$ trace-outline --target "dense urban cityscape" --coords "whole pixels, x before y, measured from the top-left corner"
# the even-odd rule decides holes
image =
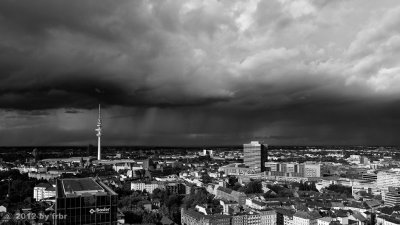
[[[3,147],[0,169],[0,224],[158,224],[169,225],[173,224],[194,225],[216,224],[233,225],[298,225],[385,225],[400,224],[400,149],[393,147],[340,146],[285,146],[269,146],[265,143],[254,141],[238,146],[215,147],[206,149],[177,147],[101,147],[102,127],[101,110],[100,106],[96,131],[99,146],[77,147],[48,147],[36,148],[31,151],[27,148]]]
[[[84,0],[0,0],[0,225],[332,225],[400,225],[400,0]]]

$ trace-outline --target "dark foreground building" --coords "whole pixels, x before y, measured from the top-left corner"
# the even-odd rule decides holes
[[[78,224],[109,225],[117,224],[117,199],[118,195],[111,189],[103,183],[93,178],[74,178],[72,179],[65,179],[57,180],[56,194],[55,215],[59,217],[55,219],[55,224],[60,225]]]

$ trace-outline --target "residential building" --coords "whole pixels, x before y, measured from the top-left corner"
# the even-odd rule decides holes
[[[238,206],[239,204],[235,201],[229,201],[222,199],[220,199],[220,205],[222,205],[223,209],[223,214],[228,215],[230,214],[230,209],[231,209]]]
[[[258,210],[262,210],[267,208],[267,204],[264,202],[258,200],[247,198],[246,201],[246,206],[250,207],[250,208]]]
[[[284,209],[279,208],[275,210],[276,212],[276,221],[277,225],[294,225],[293,219],[293,215],[296,213],[292,210]]]
[[[330,224],[333,220],[333,218],[331,217],[324,217],[317,219],[317,225],[330,225]]]
[[[218,187],[216,191],[216,197],[221,199],[225,199],[225,200],[238,202],[239,205],[245,205],[246,203],[246,199],[247,197],[245,193],[232,190],[232,189],[222,187]]]
[[[260,214],[260,221],[262,225],[276,225],[277,223],[277,215],[276,211],[270,209],[268,210],[261,210],[257,212]]]
[[[205,215],[201,213],[191,209],[185,210],[183,207],[181,210],[181,224],[184,225],[231,225],[231,216],[225,215]]]
[[[384,215],[380,215],[378,216],[377,217],[377,223],[375,224],[380,225],[400,225],[400,218],[393,216]]]
[[[165,189],[165,185],[163,183],[159,182],[151,182],[147,183],[141,182],[132,182],[131,185],[131,190],[138,191],[136,190],[142,191],[146,190],[146,192],[151,193],[153,193],[154,190],[158,188],[159,189]]]
[[[173,182],[175,183],[169,183],[165,184],[165,188],[167,191],[167,193],[172,194],[186,194],[186,186],[182,183],[177,183]]]
[[[247,213],[247,219],[246,223],[243,224],[250,225],[257,225],[261,224],[261,218],[260,214],[252,212],[251,211],[248,215]]]
[[[232,215],[231,222],[232,225],[261,225],[259,224],[266,225],[276,225],[276,215],[275,211],[271,210],[267,210],[263,211],[259,211],[253,212],[254,211],[235,213],[237,214]]]
[[[247,224],[247,214],[245,213],[238,213],[234,215],[233,215],[231,220],[231,224],[234,225],[243,225]]]
[[[367,218],[361,213],[357,211],[353,211],[353,214],[348,217],[348,224],[351,225],[365,225],[369,222]]]
[[[48,183],[40,183],[34,187],[34,191],[33,198],[37,201],[41,201],[39,200],[45,199],[56,196],[56,191],[54,186]]]
[[[317,219],[321,218],[321,215],[316,211],[304,212],[306,211],[297,211],[293,216],[293,223],[296,225],[317,225],[318,223]]]

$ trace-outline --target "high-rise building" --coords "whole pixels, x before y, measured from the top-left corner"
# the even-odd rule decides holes
[[[56,187],[56,196],[55,213],[58,217],[55,220],[55,224],[60,225],[60,224],[64,225],[75,224],[88,225],[92,224],[111,225],[117,224],[117,201],[118,195],[110,188],[100,181],[96,180],[93,178],[73,178],[71,179],[65,179],[57,180]]]
[[[265,171],[265,163],[267,160],[268,156],[267,149],[267,145],[261,143],[257,141],[253,141],[248,144],[244,144],[243,146],[244,152],[244,164],[250,168],[254,168],[261,172]]]
[[[39,150],[36,148],[34,148],[32,152],[32,157],[33,155],[35,161],[36,163],[39,159]]]

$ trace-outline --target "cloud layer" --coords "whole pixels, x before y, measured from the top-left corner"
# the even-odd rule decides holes
[[[395,1],[386,0],[381,2],[353,0],[331,1],[302,0],[244,1],[150,1],[106,1],[100,4],[96,1],[26,0],[18,1],[6,0],[0,2],[0,108],[2,108],[3,122],[0,133],[4,134],[3,144],[26,144],[17,142],[17,135],[31,137],[29,144],[73,144],[90,142],[92,124],[82,122],[96,119],[94,110],[99,102],[105,105],[109,118],[108,127],[120,130],[109,133],[109,144],[215,144],[240,143],[256,138],[279,144],[399,144],[395,135],[399,130],[399,108],[400,61],[400,10]],[[51,138],[42,138],[40,133],[52,131]],[[69,138],[64,125],[70,123]],[[32,129],[42,131],[32,137]]]

